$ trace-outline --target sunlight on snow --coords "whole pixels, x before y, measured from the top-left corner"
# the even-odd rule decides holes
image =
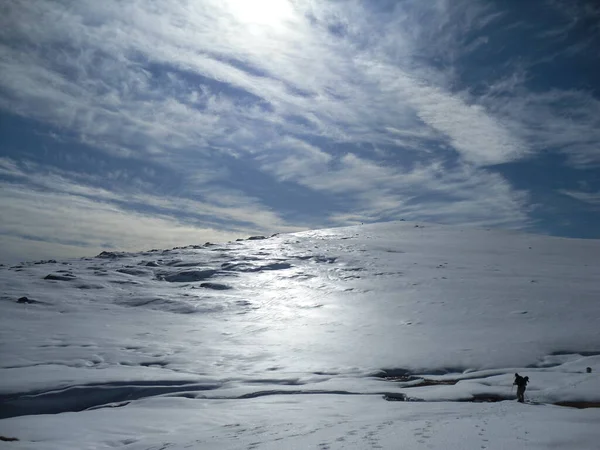
[[[557,448],[597,449],[600,355],[598,325],[600,312],[598,280],[600,241],[585,241],[399,222],[289,234],[136,253],[104,252],[93,258],[39,261],[0,268],[0,340],[3,344],[0,391],[0,436],[17,439],[34,450],[98,448],[241,449],[321,448],[333,450],[377,448],[408,448]],[[514,372],[530,377],[524,404],[515,402]]]

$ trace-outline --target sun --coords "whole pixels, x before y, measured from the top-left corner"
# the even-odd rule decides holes
[[[294,9],[288,0],[226,0],[230,10],[240,22],[253,25],[263,25],[276,26],[281,24],[293,17]]]

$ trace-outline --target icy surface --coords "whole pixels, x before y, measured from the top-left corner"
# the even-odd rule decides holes
[[[97,257],[80,260],[36,262],[1,268],[0,331],[1,343],[0,436],[19,438],[5,446],[38,449],[125,448],[129,449],[190,448],[358,448],[597,448],[599,409],[556,406],[599,406],[600,392],[600,242],[397,222],[308,232],[228,243],[131,254],[105,252]],[[530,378],[525,404],[518,404],[512,384],[515,371]]]

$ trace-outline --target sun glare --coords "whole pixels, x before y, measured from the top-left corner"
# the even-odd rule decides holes
[[[293,16],[293,10],[292,6],[288,0],[228,0],[231,11],[241,22],[257,25],[265,25],[276,26],[281,24]]]

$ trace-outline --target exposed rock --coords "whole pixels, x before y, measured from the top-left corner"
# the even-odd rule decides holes
[[[117,272],[129,275],[138,276],[148,275],[148,271],[140,269],[135,268],[125,267],[126,268],[121,268],[116,270],[116,273]]]
[[[265,265],[259,267],[257,271],[268,270],[279,270],[288,269],[292,267],[293,266],[289,263],[285,262],[281,263],[273,263]]]
[[[87,284],[83,283],[85,284],[80,284],[76,286],[78,289],[87,290],[95,290],[104,289],[104,286],[95,284]]]
[[[208,269],[204,270],[189,270],[172,273],[168,273],[160,274],[156,277],[159,279],[170,282],[195,282],[204,280],[209,278],[213,276],[217,271],[212,269]]]
[[[17,303],[35,303],[27,297],[25,296],[21,297],[17,300]]]
[[[59,275],[57,274],[50,274],[43,278],[46,280],[65,281],[71,281],[75,279],[76,278],[74,275],[70,274]]]
[[[266,239],[266,237],[261,235],[257,235],[259,236],[252,236],[247,239],[249,240],[262,240]]]
[[[226,290],[233,289],[229,286],[224,284],[209,282],[205,282],[200,284],[200,287],[216,290]]]
[[[96,258],[113,259],[120,258],[128,256],[125,252],[121,252],[102,251],[101,253],[96,256]]]

